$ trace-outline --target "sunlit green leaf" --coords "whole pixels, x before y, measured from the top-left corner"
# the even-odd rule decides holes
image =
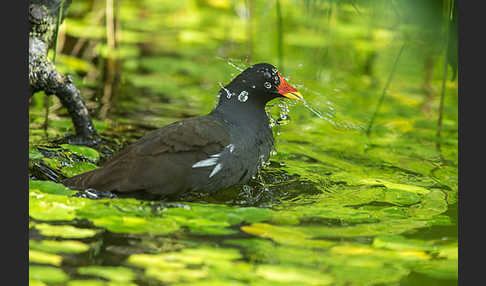
[[[65,272],[58,268],[46,266],[29,266],[29,280],[36,280],[47,283],[60,283],[65,281],[69,279],[69,277]]]
[[[60,266],[60,265],[62,261],[62,257],[58,255],[46,253],[41,251],[33,250],[29,250],[29,262],[34,263],[46,264],[50,264],[56,266]]]
[[[85,275],[92,275],[102,277],[109,280],[116,282],[129,282],[133,280],[135,276],[132,270],[128,268],[124,267],[120,267],[98,266],[84,266],[86,267],[81,267],[77,269],[77,273]]]
[[[48,181],[29,180],[29,189],[34,190],[32,189],[38,190],[43,193],[53,194],[60,195],[72,195],[74,192],[67,188],[63,185],[49,181]]]
[[[96,169],[98,166],[90,162],[72,162],[71,165],[63,167],[61,170],[63,174],[67,177],[70,177],[86,172]]]
[[[96,162],[100,158],[100,154],[94,149],[89,147],[67,144],[62,144],[61,147],[70,151],[77,155],[85,158],[92,161]]]
[[[39,240],[41,241],[29,240],[29,248],[46,252],[53,253],[81,253],[86,251],[89,249],[89,245],[79,241],[73,240],[64,240],[60,241],[54,240]]]
[[[261,265],[256,269],[256,274],[263,277],[268,280],[283,283],[290,285],[294,284],[305,285],[328,285],[334,283],[334,278],[328,274],[321,273],[321,272],[312,270],[293,267],[289,267],[273,265]]]
[[[35,224],[34,226],[41,234],[45,236],[49,236],[67,238],[84,238],[91,237],[97,234],[96,230],[84,228],[79,228],[68,225],[53,225],[47,224],[41,223],[43,224]]]

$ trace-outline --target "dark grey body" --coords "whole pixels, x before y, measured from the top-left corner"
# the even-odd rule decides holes
[[[258,114],[258,116],[246,120],[245,124],[239,124],[243,119],[238,117],[241,113],[223,114],[218,111],[214,111],[210,116],[225,118],[221,120],[230,135],[230,143],[234,145],[234,151],[231,153],[225,152],[221,159],[223,167],[221,170],[218,178],[230,183],[224,188],[237,184],[243,184],[249,181],[249,179],[256,175],[264,162],[268,161],[274,142],[272,131],[269,126],[269,120],[264,112]],[[228,113],[231,113],[231,110],[224,110]],[[229,165],[229,169],[224,167]]]
[[[192,191],[211,193],[235,185],[246,183],[251,177],[256,175],[264,162],[268,161],[273,144],[273,136],[265,110],[266,103],[280,95],[276,91],[279,81],[274,82],[270,87],[268,81],[269,75],[265,78],[263,73],[272,74],[272,79],[277,78],[277,71],[273,66],[266,64],[259,64],[250,67],[239,75],[229,84],[220,90],[220,99],[217,107],[208,115],[178,121],[148,134],[113,157],[98,169],[66,179],[63,183],[69,187],[82,190],[92,188],[98,191],[112,191],[126,193],[144,190],[154,194],[167,195]]]
[[[268,118],[259,126],[250,124],[241,127],[232,118],[226,119],[219,119],[221,115],[216,112],[208,115],[179,121],[148,134],[109,160],[101,167],[92,171],[67,179],[63,183],[71,188],[82,189],[93,188],[99,191],[134,192],[142,190],[155,194],[166,195],[191,191],[206,192],[214,192],[234,185],[246,183],[252,176],[256,175],[263,161],[267,161],[273,144],[272,132],[268,125]],[[211,156],[218,153],[222,154],[217,161],[222,166],[220,171],[209,178],[214,166],[201,167],[195,168],[194,164]],[[225,148],[233,143],[232,152]]]

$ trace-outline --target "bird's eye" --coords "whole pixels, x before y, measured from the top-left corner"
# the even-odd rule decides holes
[[[263,75],[266,81],[267,80],[271,80],[272,78],[271,72],[270,74],[268,71],[265,71],[263,74]]]

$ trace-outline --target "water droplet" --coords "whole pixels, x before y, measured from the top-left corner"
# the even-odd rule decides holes
[[[230,144],[225,147],[228,148],[231,154],[233,152],[235,148],[234,144]]]
[[[290,122],[290,118],[287,114],[291,111],[290,110],[286,100],[281,100],[278,105],[280,108],[279,117],[276,121],[277,125],[284,125]],[[278,133],[277,135],[279,135]]]
[[[235,64],[230,61],[227,62],[227,63],[239,71],[244,71],[244,69],[235,65]]]
[[[253,88],[253,89],[257,87],[254,85],[252,85],[251,88]]]
[[[269,127],[272,128],[275,126],[276,126],[276,121],[272,116],[270,112],[270,107],[269,105],[267,110],[266,108],[266,113],[267,117],[269,120]]]
[[[217,93],[214,104],[216,107],[218,105],[221,94],[219,93]]]
[[[244,193],[248,196],[250,196],[251,195],[252,187],[251,187],[247,185],[243,185],[242,189]],[[252,176],[252,179],[254,179],[257,177],[253,178]]]
[[[335,120],[335,116],[334,112],[335,108],[331,106],[333,102],[327,101],[328,109],[331,112],[326,112],[322,113],[318,110],[311,106],[303,99],[299,99],[304,105],[305,107],[320,118],[325,120],[332,124],[335,128],[339,129],[350,130],[361,130],[363,127],[354,123],[347,121],[349,122],[339,122]]]
[[[246,91],[242,91],[238,96],[238,100],[241,102],[246,102],[248,99],[248,92]]]
[[[276,77],[275,75],[274,79],[274,83],[277,87],[278,86],[280,81],[277,75]]]
[[[302,101],[305,107],[308,109],[320,118],[322,119],[326,119],[320,112],[312,107],[302,98],[299,100]]]
[[[230,99],[232,95],[232,93],[226,88],[221,84],[223,83],[218,83],[223,90],[225,90],[227,99]]]
[[[268,165],[266,161],[265,163],[265,160],[264,155],[260,155],[258,160],[258,164],[257,168],[259,169],[267,167],[269,164],[268,162]]]
[[[272,86],[270,82],[265,82],[264,84],[265,88],[270,89]]]

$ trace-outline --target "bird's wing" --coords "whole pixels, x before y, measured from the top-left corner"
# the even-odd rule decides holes
[[[225,146],[229,144],[229,134],[221,123],[207,116],[200,117],[191,118],[175,122],[164,127],[153,131],[149,133],[108,160],[103,167],[107,167],[114,164],[128,157],[131,159],[135,156],[156,156],[165,153],[170,153],[194,151],[210,154],[219,153]]]
[[[175,122],[160,129],[151,132],[126,148],[106,162],[101,168],[67,179],[64,183],[70,187],[85,188],[92,187],[99,190],[110,190],[117,189],[121,191],[128,191],[134,187],[130,186],[125,190],[124,182],[137,185],[138,177],[142,178],[154,171],[164,172],[163,168],[174,168],[182,166],[167,165],[160,162],[177,153],[185,153],[185,155],[180,155],[179,165],[183,164],[191,167],[195,162],[220,152],[230,143],[230,136],[223,124],[208,116],[196,117]]]
[[[212,117],[204,116],[202,117],[192,118],[176,122],[149,134],[140,140],[138,146],[138,152],[142,155],[155,155],[168,152],[172,153],[177,152],[198,151],[210,154],[220,152],[225,146],[229,144],[230,138],[229,134],[223,124],[215,120]]]

